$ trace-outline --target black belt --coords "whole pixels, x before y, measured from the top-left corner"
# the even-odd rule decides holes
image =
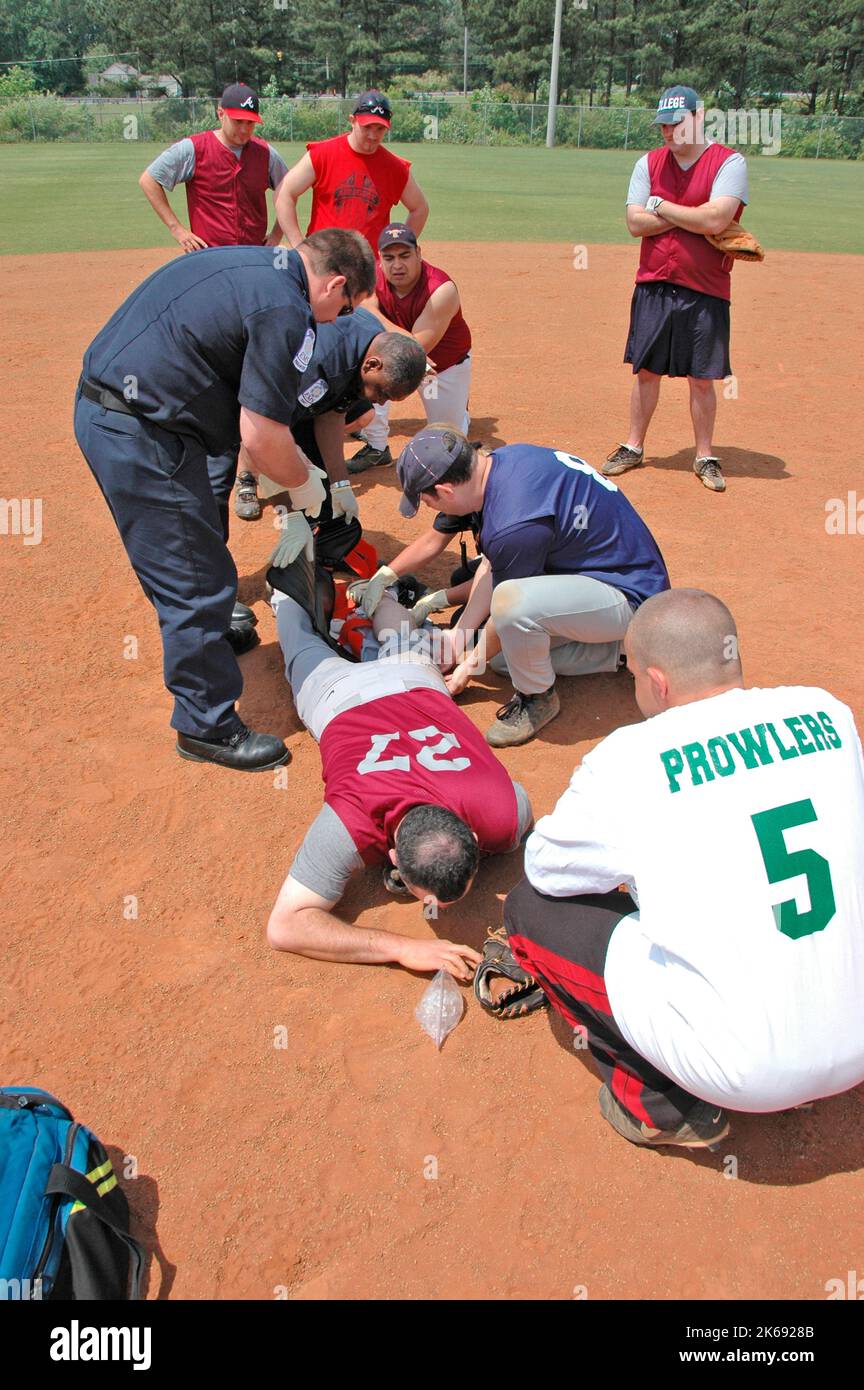
[[[137,413],[133,411],[123,397],[106,388],[90,381],[82,376],[79,384],[82,395],[87,399],[102,406],[106,409],[133,416]]]

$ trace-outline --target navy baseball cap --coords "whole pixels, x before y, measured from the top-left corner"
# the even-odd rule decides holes
[[[695,112],[700,104],[698,96],[694,89],[684,85],[677,85],[665,90],[660,98],[654,124],[677,124],[684,120],[687,114]]]
[[[234,83],[225,88],[220,99],[219,104],[225,115],[238,120],[248,120],[258,123],[262,123],[262,119],[259,113],[259,99],[257,93],[244,83]]]
[[[377,123],[390,127],[392,116],[392,110],[388,100],[384,95],[376,91],[370,91],[359,95],[352,112],[357,118],[359,125]]]
[[[421,431],[410,440],[401,453],[396,464],[398,478],[404,494],[399,505],[399,512],[406,517],[414,517],[419,509],[421,492],[431,490],[454,464],[464,457],[467,463],[474,446],[456,430],[445,427],[429,427]]]
[[[402,244],[417,247],[417,238],[412,229],[403,223],[394,222],[387,225],[379,235],[378,244],[379,251],[390,245]]]

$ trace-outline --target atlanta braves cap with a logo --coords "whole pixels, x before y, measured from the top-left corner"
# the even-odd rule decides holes
[[[387,225],[379,235],[378,244],[379,251],[390,245],[402,244],[417,247],[417,238],[412,229],[403,223],[394,222]]]
[[[404,494],[399,505],[400,514],[412,518],[418,511],[421,492],[430,491],[463,455],[466,462],[473,451],[473,446],[455,429],[431,427],[419,432],[404,448],[397,461],[397,475]]]
[[[360,125],[378,123],[390,127],[392,118],[392,109],[387,98],[377,91],[370,91],[360,95],[355,104],[353,113]]]
[[[247,85],[243,83],[233,83],[224,89],[219,104],[225,115],[238,120],[247,120],[262,124],[262,118],[259,113],[259,99],[257,93]]]
[[[695,112],[699,107],[699,98],[694,89],[684,85],[677,85],[665,90],[660,98],[653,124],[677,124],[684,120],[687,114]]]

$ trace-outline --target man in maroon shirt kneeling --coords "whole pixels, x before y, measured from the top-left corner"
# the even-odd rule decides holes
[[[387,321],[387,325],[412,334],[422,346],[437,372],[420,389],[428,423],[450,423],[466,436],[470,428],[469,406],[472,335],[463,316],[458,288],[447,273],[424,260],[413,229],[405,223],[391,223],[381,231],[378,243],[379,257],[375,297],[364,305]],[[388,445],[389,405],[375,408],[375,420],[362,431],[367,443],[348,463],[349,473],[360,473],[370,467],[393,462]]]

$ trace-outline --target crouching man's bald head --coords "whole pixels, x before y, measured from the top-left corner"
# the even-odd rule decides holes
[[[664,591],[646,600],[633,616],[625,640],[627,662],[636,683],[636,698],[642,713],[648,717],[671,707],[714,695],[743,685],[736,624],[728,608],[718,598],[702,590],[681,588]]]

